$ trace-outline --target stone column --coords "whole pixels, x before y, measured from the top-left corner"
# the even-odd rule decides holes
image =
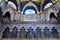
[[[41,21],[43,21],[44,23],[45,19],[45,14],[43,12],[41,15]]]
[[[41,19],[41,14],[40,16],[39,11],[36,15],[36,19],[39,23]]]
[[[22,11],[18,10],[18,16],[19,14],[18,21],[21,21],[21,12]]]
[[[24,21],[24,15],[21,11],[20,14],[20,21]]]
[[[13,8],[9,7],[10,15],[10,20],[13,21],[14,21],[15,17],[15,12]]]
[[[40,23],[41,20],[41,12],[38,13],[38,19]]]

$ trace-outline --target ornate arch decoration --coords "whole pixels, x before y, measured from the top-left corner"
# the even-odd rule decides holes
[[[5,27],[3,31],[8,28],[9,28],[10,31],[10,27]]]
[[[2,38],[7,38],[8,37],[9,39],[10,35],[10,28],[8,27],[6,27],[2,33]],[[6,34],[6,32],[7,32],[7,33]],[[6,36],[7,35],[9,36]]]
[[[43,4],[43,11],[44,11],[49,8],[55,5],[58,1],[59,0],[45,0]]]
[[[34,3],[30,2],[28,3],[23,7],[22,14],[23,12],[24,11],[26,7],[30,6],[35,8],[35,9],[38,14],[38,9]]]
[[[56,12],[55,10],[50,8],[48,10],[45,11],[47,12],[46,15],[47,17],[46,18],[47,18],[47,23],[50,20],[50,15],[52,11],[57,18],[57,14],[59,12],[59,10]],[[47,14],[47,13],[49,13]]]

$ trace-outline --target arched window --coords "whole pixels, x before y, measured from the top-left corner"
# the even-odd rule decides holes
[[[10,3],[10,5],[12,5],[12,6],[16,6],[14,7],[17,10],[18,9],[18,5],[16,0],[9,0],[8,5]],[[16,8],[15,7],[16,7]]]
[[[38,9],[34,3],[30,2],[28,2],[24,7],[22,11],[22,13],[27,15],[28,14],[33,14],[38,13]],[[27,14],[27,12],[28,12],[28,13]]]
[[[32,15],[36,13],[37,13],[36,9],[32,6],[28,6],[24,9],[23,14],[28,15]]]
[[[45,0],[43,3],[42,10],[45,10],[53,5],[52,1],[50,0]]]

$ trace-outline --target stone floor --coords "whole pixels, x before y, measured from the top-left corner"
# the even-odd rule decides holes
[[[13,39],[15,38],[9,38],[7,39],[0,39],[1,40],[60,40],[60,37],[59,39],[55,38],[41,38],[43,39],[39,38],[35,38],[29,39],[30,38],[24,39],[26,38],[22,39],[24,38],[21,39],[17,38]]]

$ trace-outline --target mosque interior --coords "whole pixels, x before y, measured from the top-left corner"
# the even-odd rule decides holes
[[[60,0],[0,0],[0,38],[60,38]]]

